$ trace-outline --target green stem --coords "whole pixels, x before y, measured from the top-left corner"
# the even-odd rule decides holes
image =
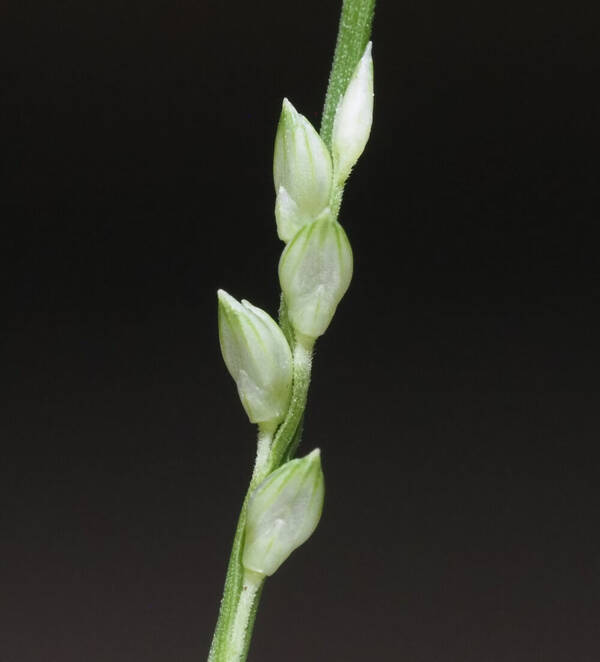
[[[274,429],[271,424],[259,424],[257,451],[253,474],[239,516],[226,576],[225,586],[218,619],[207,662],[243,662],[246,655],[233,657],[231,651],[240,647],[240,603],[244,601],[245,631],[246,653],[248,648],[261,588],[262,580],[251,593],[245,593],[244,586],[246,581],[245,572],[242,565],[242,557],[248,499],[253,490],[269,474],[269,461]],[[248,600],[249,595],[252,599]]]
[[[254,616],[259,596],[264,580],[264,576],[254,572],[244,569],[242,580],[242,589],[232,623],[231,632],[226,658],[227,662],[241,662],[245,660],[250,640]]]
[[[217,623],[209,653],[208,662],[231,662],[228,658],[228,651],[233,625],[242,588],[243,575],[242,556],[245,529],[247,506],[250,490],[249,490],[244,500],[238,520],[230,557],[227,570],[224,590],[219,612]]]
[[[270,423],[259,424],[257,444],[257,451],[254,469],[249,490],[250,491],[262,481],[268,474],[269,459],[271,450],[271,446],[273,438],[273,434],[277,426]]]
[[[362,55],[370,38],[375,2],[375,0],[343,0],[343,4],[333,62],[326,95],[320,132],[322,139],[331,151],[331,146],[333,123],[337,106]]]
[[[291,399],[287,415],[274,437],[269,462],[269,473],[278,468],[286,458],[288,450],[293,443],[305,409],[310,379],[312,360],[312,350],[315,340],[297,335],[293,351],[293,382]]]
[[[227,572],[225,586],[218,619],[207,662],[245,662],[252,633],[256,612],[264,581],[264,577],[244,569],[242,563],[242,557],[248,499],[251,491],[249,490],[244,501],[238,522]]]

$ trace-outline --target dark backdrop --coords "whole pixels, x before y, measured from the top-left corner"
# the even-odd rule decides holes
[[[303,453],[320,445],[328,484],[325,512],[317,533],[265,586],[250,661],[315,660],[431,662],[593,662],[600,658],[600,563],[598,469],[593,454],[598,444],[598,243],[591,238],[598,221],[599,19],[595,3],[380,1],[375,22],[376,111],[371,141],[348,185],[341,217],[355,250],[355,279],[327,334],[318,344]],[[2,159],[1,224],[5,294],[2,299],[0,449],[0,659],[4,662],[196,662],[205,658],[216,616],[234,523],[250,470],[255,434],[245,418],[218,351],[215,292],[219,286],[274,313],[277,306],[276,262],[282,247],[274,232],[271,168],[274,131],[283,95],[318,125],[337,26],[338,2],[85,1],[5,0],[0,11],[0,152]]]

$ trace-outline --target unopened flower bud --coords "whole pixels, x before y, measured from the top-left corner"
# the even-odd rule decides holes
[[[324,496],[324,479],[321,466],[319,448],[303,458],[291,460],[269,475],[253,492],[248,503],[245,539],[242,562],[245,568],[264,575],[272,575],[288,557],[291,553],[309,538],[317,526],[321,515]]]
[[[242,404],[251,422],[255,423],[278,422],[285,416],[291,392],[292,374],[292,357],[289,345],[280,327],[267,313],[244,300],[240,303],[223,290],[218,290],[218,309],[219,335],[222,353],[226,366],[236,383]]]
[[[276,136],[273,169],[275,189],[278,199],[276,209],[279,237],[286,242],[291,239],[299,227],[317,217],[329,203],[332,184],[332,165],[329,151],[315,129],[305,117],[297,112],[289,101],[285,98]],[[294,202],[296,206],[289,204],[288,197]],[[282,200],[282,187],[286,191]]]
[[[371,130],[373,110],[373,63],[371,53],[371,42],[369,42],[353,74],[345,92],[337,108],[333,124],[332,139],[332,147],[335,185],[340,185],[344,183],[353,167],[365,148]]]
[[[328,218],[322,218],[305,225],[285,248],[279,263],[279,278],[287,307],[288,317],[294,329],[304,335],[314,339],[323,334],[329,325],[339,303],[348,288],[352,277],[353,265],[352,251],[347,236],[339,223]]]

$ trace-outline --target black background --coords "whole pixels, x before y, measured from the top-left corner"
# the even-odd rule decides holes
[[[348,185],[341,216],[355,251],[355,281],[317,350],[303,452],[321,446],[328,489],[323,519],[313,538],[266,584],[249,660],[400,660],[407,662],[593,662],[600,658],[600,541],[598,533],[599,340],[597,254],[600,55],[596,3],[380,1],[375,20],[376,109],[371,141]],[[0,432],[0,658],[4,662],[189,662],[205,659],[217,613],[229,545],[254,453],[253,436],[218,350],[215,291],[219,286],[276,314],[278,294],[276,266],[281,247],[273,229],[272,141],[283,95],[318,126],[337,26],[338,2],[64,1],[11,0],[0,9],[0,151],[2,162],[1,226],[4,276]]]

